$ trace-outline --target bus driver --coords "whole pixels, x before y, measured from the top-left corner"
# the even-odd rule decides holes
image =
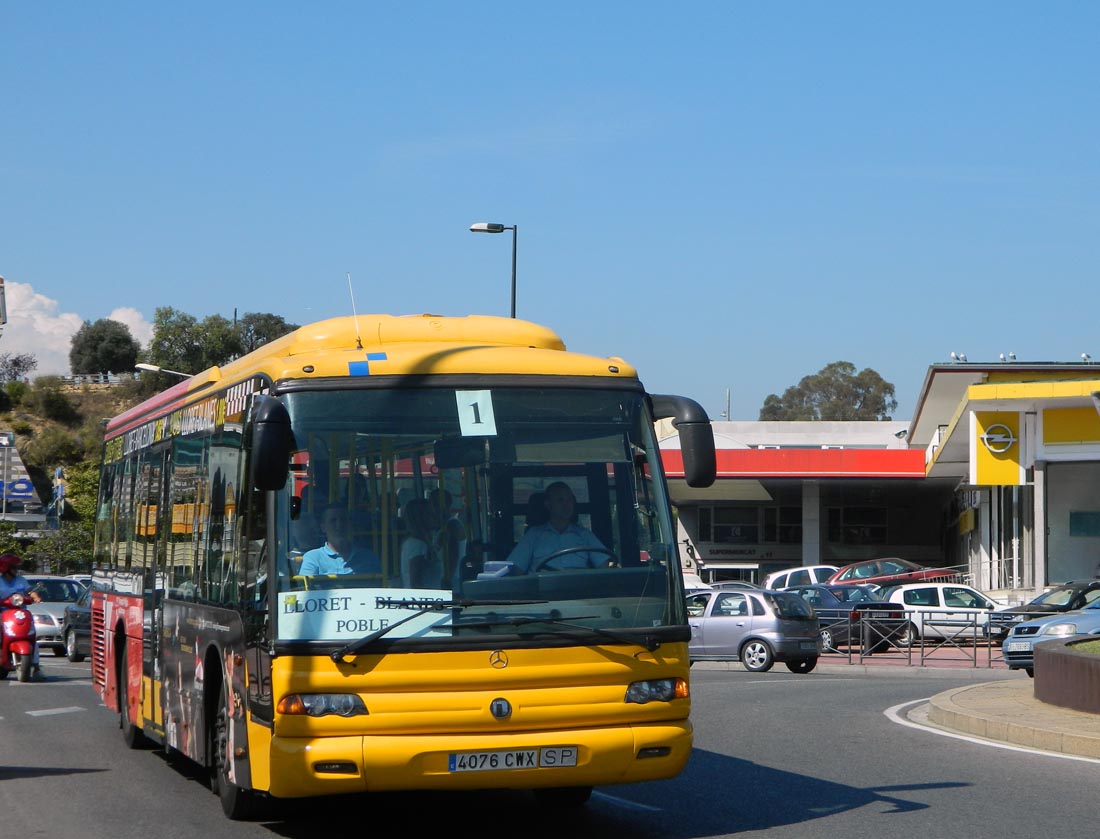
[[[573,521],[575,499],[572,490],[565,482],[557,481],[547,486],[544,495],[544,502],[549,515],[549,522],[529,527],[508,558],[517,574],[541,570],[558,570],[580,568],[600,568],[609,566],[610,557],[605,547],[596,536]],[[593,547],[595,551],[577,550],[546,560],[550,556],[564,550]]]

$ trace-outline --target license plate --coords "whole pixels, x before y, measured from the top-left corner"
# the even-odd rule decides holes
[[[453,753],[449,755],[449,772],[460,772],[528,769],[543,768],[572,767],[577,765],[578,748],[575,746],[545,747],[546,748]]]
[[[818,645],[816,641],[801,641],[800,644],[800,650],[805,651],[815,651],[818,649]]]
[[[1028,642],[1009,642],[1002,645],[1002,649],[1008,652],[1027,651],[1031,649],[1031,644]]]

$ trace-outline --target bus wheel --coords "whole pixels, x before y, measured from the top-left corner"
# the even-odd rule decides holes
[[[592,787],[562,787],[558,788],[534,789],[535,798],[539,805],[547,808],[570,807],[578,807],[584,805],[589,799],[592,792]]]
[[[130,716],[128,690],[128,673],[126,645],[126,641],[122,638],[122,654],[118,657],[117,686],[117,692],[120,709],[119,716],[119,726],[122,731],[125,744],[131,749],[140,749],[146,747],[146,741],[141,729]]]
[[[223,684],[219,690],[219,700],[213,728],[211,733],[213,762],[211,778],[212,789],[219,797],[225,816],[232,820],[247,820],[260,815],[258,796],[253,792],[240,787],[229,779],[229,733],[231,722],[228,714],[226,692],[228,688]]]

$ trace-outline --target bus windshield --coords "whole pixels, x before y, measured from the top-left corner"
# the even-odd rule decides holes
[[[682,588],[673,527],[662,480],[652,420],[642,390],[552,386],[428,387],[296,390],[283,394],[296,438],[289,481],[275,499],[276,642],[352,643],[366,637],[411,644],[468,644],[505,635],[522,638],[627,633],[684,623]]]

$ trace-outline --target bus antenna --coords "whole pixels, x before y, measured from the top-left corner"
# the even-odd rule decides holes
[[[362,349],[363,347],[359,330],[357,314],[355,306],[354,294],[351,281],[350,272],[347,272],[347,277],[349,289],[349,293],[351,300],[353,315],[355,322],[356,335],[357,349]]]

